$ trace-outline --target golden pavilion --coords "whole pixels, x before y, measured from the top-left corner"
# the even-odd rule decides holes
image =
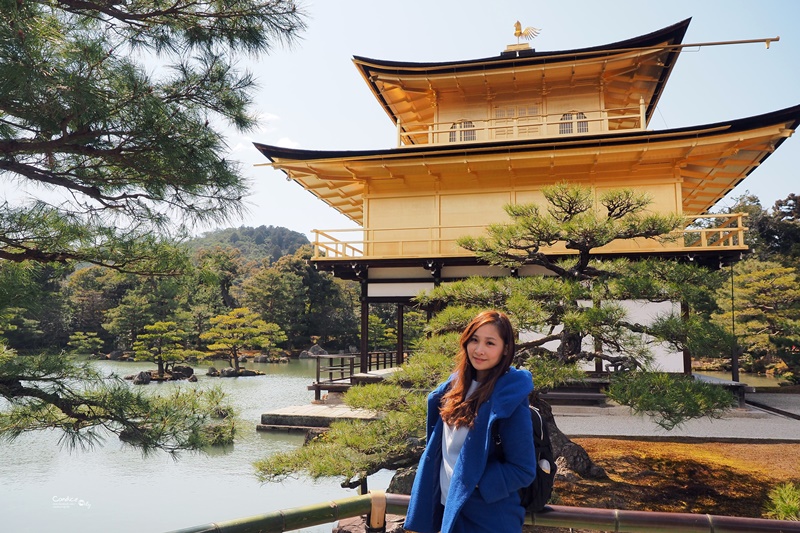
[[[361,227],[357,230],[316,230],[314,265],[339,277],[362,283],[362,369],[367,351],[366,329],[369,302],[393,302],[401,309],[421,290],[464,277],[512,275],[509,269],[482,264],[472,253],[456,245],[457,237],[480,234],[488,224],[506,221],[505,204],[542,202],[541,187],[564,181],[589,186],[599,197],[605,190],[632,187],[646,192],[655,200],[649,209],[686,217],[685,238],[665,243],[653,240],[612,243],[595,253],[684,257],[714,265],[737,258],[747,249],[744,237],[746,219],[741,214],[709,215],[710,210],[763,162],[799,126],[800,106],[719,123],[655,131],[647,128],[682,49],[690,18],[655,32],[603,46],[551,52],[538,52],[526,43],[510,45],[499,56],[461,61],[414,63],[354,57],[352,61],[397,130],[397,146],[384,149],[335,151],[291,149],[255,143],[276,169]],[[538,274],[533,266],[520,268],[516,275]],[[554,255],[569,253],[557,245],[548,252]],[[716,218],[715,224],[700,224],[703,218]]]

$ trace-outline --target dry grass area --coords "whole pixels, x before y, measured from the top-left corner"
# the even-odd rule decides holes
[[[556,480],[554,504],[573,506],[723,515],[762,518],[762,510],[770,490],[777,484],[787,481],[800,482],[800,443],[752,444],[715,442],[697,443],[656,442],[622,439],[582,438],[573,440],[584,447],[589,454],[610,476],[605,480],[581,480],[580,484]],[[537,528],[537,531],[560,531],[554,528]]]

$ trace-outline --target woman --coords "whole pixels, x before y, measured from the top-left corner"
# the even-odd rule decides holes
[[[427,445],[420,462],[414,483],[404,529],[420,533],[521,533],[526,511],[520,504],[518,489],[529,485],[535,477],[534,448],[528,398],[533,389],[532,378],[528,371],[511,368],[515,347],[514,332],[507,316],[497,311],[484,311],[475,317],[462,332],[455,373],[428,396]],[[491,429],[493,425],[497,425],[504,461],[499,461]]]

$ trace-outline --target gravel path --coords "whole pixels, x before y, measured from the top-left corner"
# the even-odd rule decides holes
[[[800,442],[800,420],[751,405],[731,410],[720,419],[701,419],[689,421],[679,428],[667,431],[657,425],[648,417],[633,414],[627,407],[614,406],[600,407],[554,405],[553,410],[558,427],[569,437],[619,437],[682,440],[722,440],[760,442]],[[753,393],[747,395],[747,400],[800,418],[800,394],[787,394]]]

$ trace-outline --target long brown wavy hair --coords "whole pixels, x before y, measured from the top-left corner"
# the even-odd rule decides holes
[[[515,334],[509,318],[504,313],[494,310],[488,310],[482,312],[470,321],[461,335],[459,342],[460,346],[453,381],[449,389],[442,398],[440,409],[440,415],[444,422],[455,427],[472,427],[480,405],[489,399],[493,391],[496,381],[510,368],[515,352]],[[478,373],[472,365],[467,354],[467,346],[477,329],[487,324],[492,324],[496,327],[504,345],[503,357],[499,363],[489,371],[487,376],[470,397],[466,398],[467,391]]]

